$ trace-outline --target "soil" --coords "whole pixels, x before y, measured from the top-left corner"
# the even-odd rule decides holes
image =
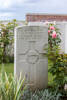
[[[62,96],[61,100],[67,100],[67,96],[63,97]]]

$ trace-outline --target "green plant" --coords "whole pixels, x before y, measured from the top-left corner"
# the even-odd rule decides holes
[[[47,25],[49,26],[48,31],[48,45],[47,54],[48,58],[52,63],[51,68],[50,66],[49,72],[52,74],[53,78],[53,85],[54,89],[58,88],[58,90],[61,94],[62,92],[62,95],[67,95],[66,91],[64,89],[64,85],[67,84],[67,55],[65,54],[60,54],[60,49],[61,37],[60,39],[61,32],[60,34],[58,27],[57,29],[56,24],[50,23]]]
[[[60,99],[61,95],[60,93],[57,93],[57,91],[49,91],[49,89],[44,89],[46,90],[40,90],[42,91],[38,90],[34,92],[29,91],[31,90],[26,90],[23,95],[22,100],[62,100]]]
[[[21,74],[19,79],[15,78],[13,78],[15,77],[10,74],[11,75],[7,76],[6,71],[5,73],[1,73],[0,76],[0,100],[20,100],[20,98],[23,94],[25,87],[22,85],[24,85],[24,81],[25,79],[22,80],[21,76]]]
[[[55,77],[53,79],[55,87],[58,87],[60,92],[62,92],[64,95],[65,90],[64,92],[64,85],[67,84],[67,54],[58,54],[56,57],[55,63],[54,61],[53,64],[51,68],[50,67],[49,72]]]

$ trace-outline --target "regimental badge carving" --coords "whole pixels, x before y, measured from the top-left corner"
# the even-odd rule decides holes
[[[38,51],[34,50],[30,50],[27,55],[27,59],[26,59],[29,64],[34,64],[39,60],[39,56]]]

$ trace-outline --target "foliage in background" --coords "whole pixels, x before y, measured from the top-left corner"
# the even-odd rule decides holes
[[[6,73],[1,73],[0,76],[0,100],[20,100],[21,96],[22,96],[25,89],[24,82],[25,79],[22,80],[21,76],[20,74],[20,78],[19,79],[15,78],[14,77],[14,76],[10,74],[8,77]],[[22,87],[23,87],[23,88],[22,89]]]
[[[9,46],[13,44],[14,34],[14,28],[17,26],[15,18],[13,21],[6,24],[0,24],[0,63],[4,62],[2,63],[9,62],[9,60],[11,60],[10,56],[7,54],[9,52]],[[7,48],[8,50],[6,50]],[[6,53],[6,51],[7,51],[7,52]]]

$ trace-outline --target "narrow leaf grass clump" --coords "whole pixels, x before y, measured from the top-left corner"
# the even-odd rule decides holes
[[[24,83],[25,77],[22,81],[21,74],[19,79],[15,78],[11,73],[8,77],[6,73],[5,71],[5,73],[1,73],[0,76],[0,100],[20,100],[20,98],[23,94],[25,88]]]

